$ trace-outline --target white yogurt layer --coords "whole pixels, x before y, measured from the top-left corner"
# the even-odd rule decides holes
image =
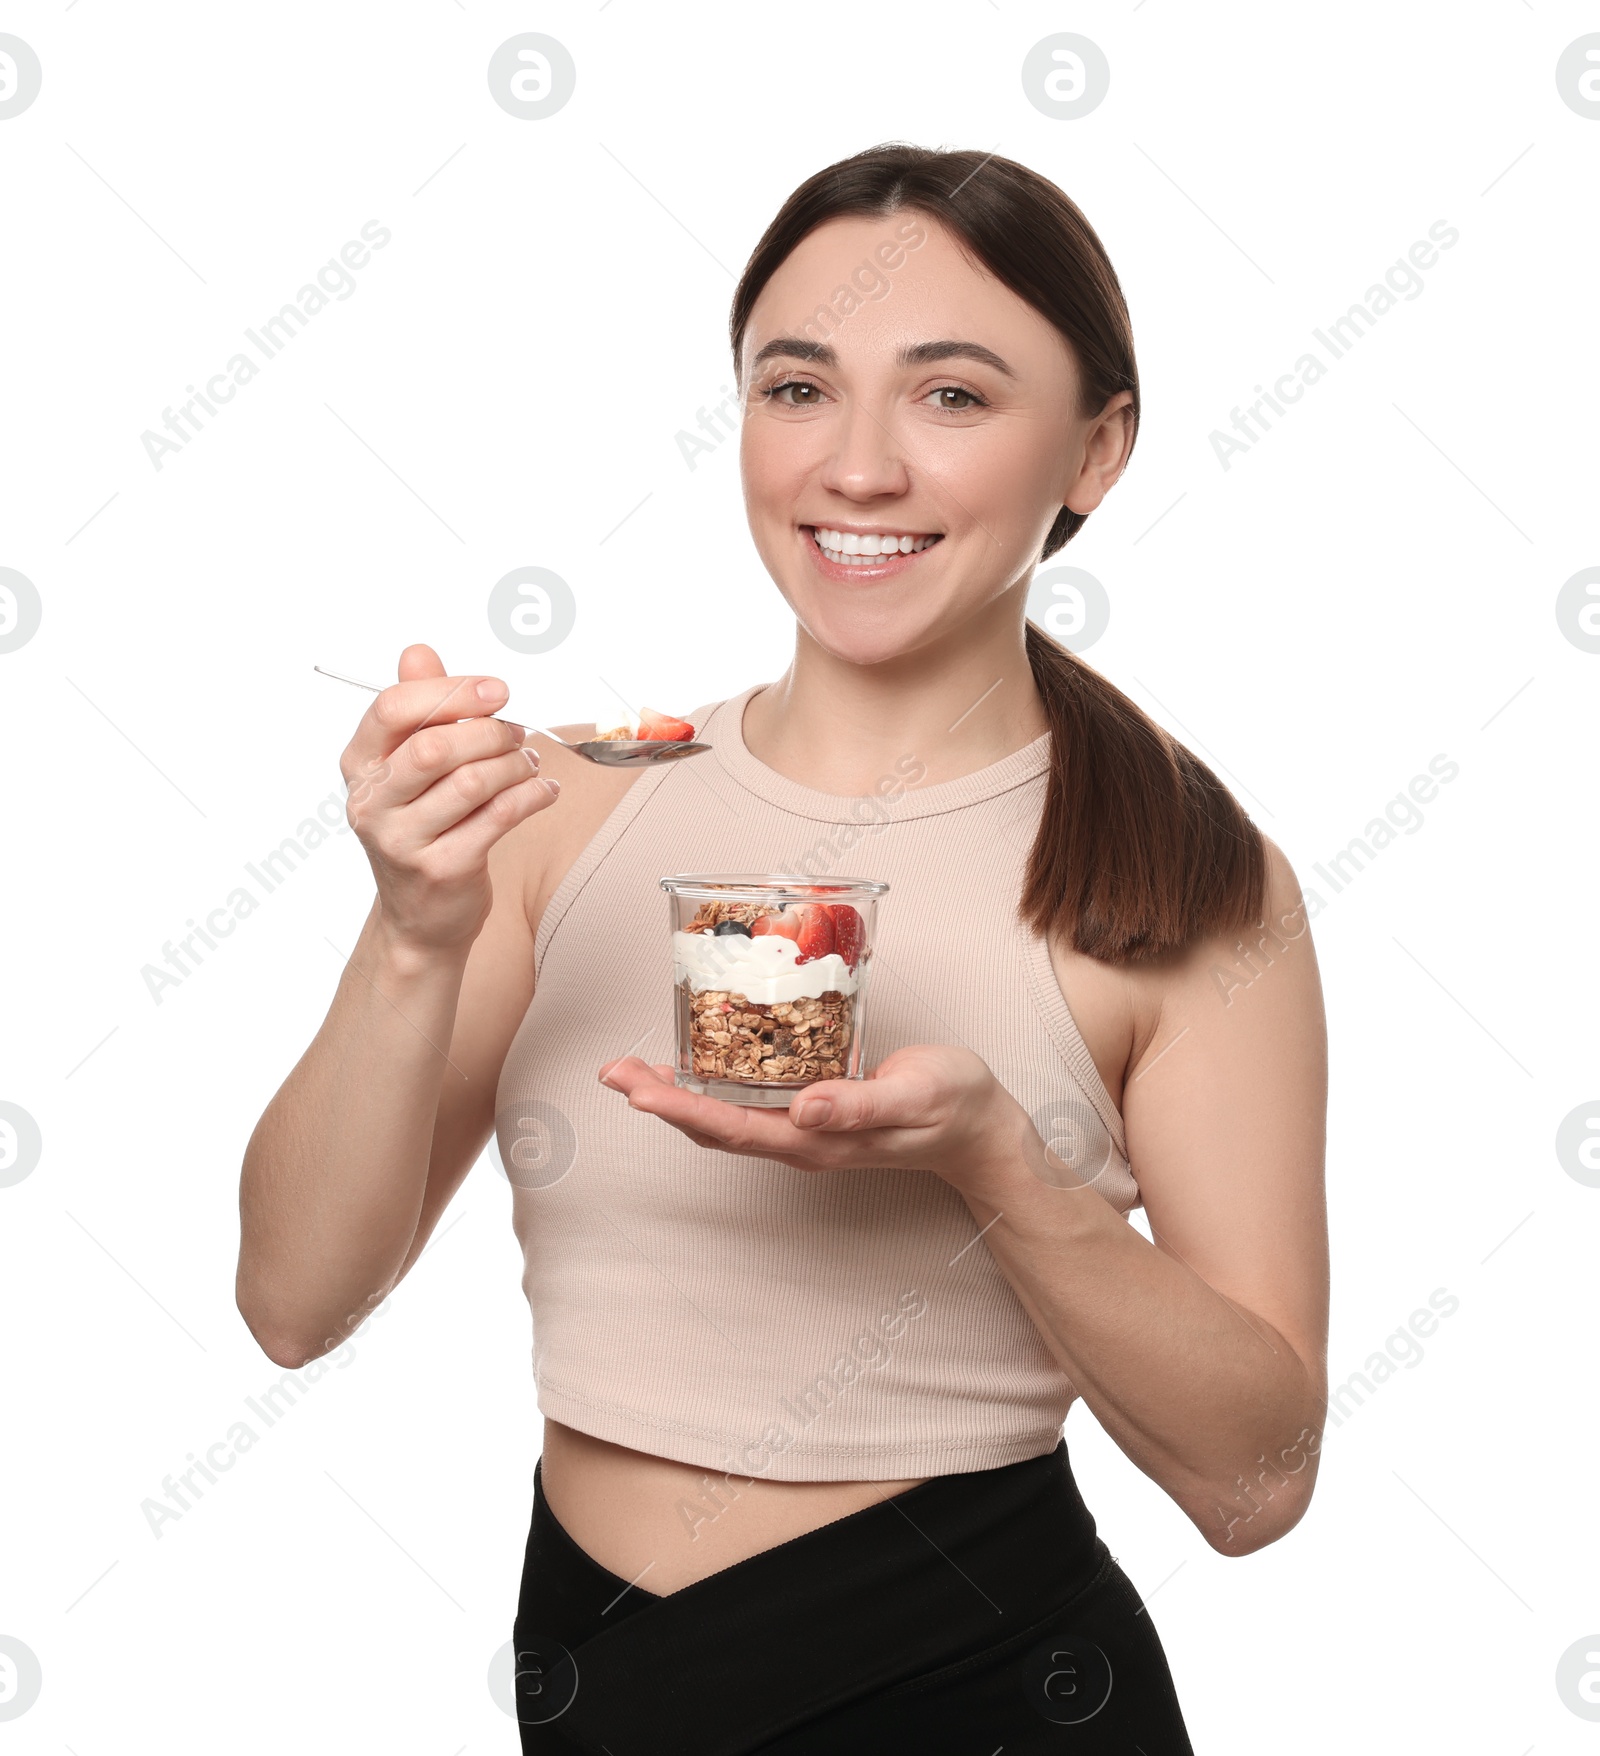
[[[818,998],[829,990],[852,995],[858,987],[859,971],[852,971],[837,952],[806,963],[799,963],[797,942],[778,934],[761,935],[694,933],[679,930],[673,934],[674,982],[687,980],[695,993],[715,989],[737,992],[753,1003],[769,1005],[804,998]]]

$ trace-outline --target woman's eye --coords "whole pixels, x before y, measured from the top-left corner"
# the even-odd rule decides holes
[[[792,408],[818,407],[825,398],[820,387],[808,381],[788,380],[768,388],[764,393],[765,399]],[[944,412],[960,413],[987,406],[983,398],[962,386],[947,385],[927,394],[938,400],[935,406]]]

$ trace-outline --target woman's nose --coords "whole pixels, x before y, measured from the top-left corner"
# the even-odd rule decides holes
[[[848,498],[865,499],[906,492],[910,483],[904,448],[882,417],[859,402],[852,402],[843,410],[836,430],[837,442],[827,462],[821,485]]]

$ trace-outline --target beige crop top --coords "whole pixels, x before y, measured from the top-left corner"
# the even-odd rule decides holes
[[[630,1052],[656,1063],[674,1059],[669,907],[657,879],[673,871],[764,870],[884,879],[865,1022],[869,1066],[902,1044],[959,1041],[980,1054],[1047,1136],[1072,1138],[1071,1163],[1098,1169],[1097,1191],[1121,1213],[1139,1204],[1120,1119],[1061,994],[1044,940],[1017,921],[1015,906],[1047,786],[1049,734],[965,777],[919,787],[920,764],[908,753],[871,796],[856,799],[815,791],[762,764],[743,743],[742,713],[760,685],[689,715],[712,753],[645,771],[610,813],[549,900],[536,935],[536,993],[506,1058],[497,1094],[497,1143],[512,1186],[513,1224],[524,1254],[538,1404],[544,1414],[597,1437],[712,1470],[787,1480],[897,1479],[996,1467],[1053,1450],[1074,1393],[984,1244],[961,1196],[934,1174],[888,1168],[819,1175],[701,1147],[596,1080],[603,1063]]]

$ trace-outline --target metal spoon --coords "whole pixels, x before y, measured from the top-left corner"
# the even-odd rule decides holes
[[[589,740],[573,743],[560,738],[547,728],[516,719],[508,721],[539,733],[567,750],[603,766],[636,766],[673,761],[710,750],[711,744],[693,741],[643,740]],[[381,688],[314,665],[313,669],[320,674],[376,694],[381,692]]]

